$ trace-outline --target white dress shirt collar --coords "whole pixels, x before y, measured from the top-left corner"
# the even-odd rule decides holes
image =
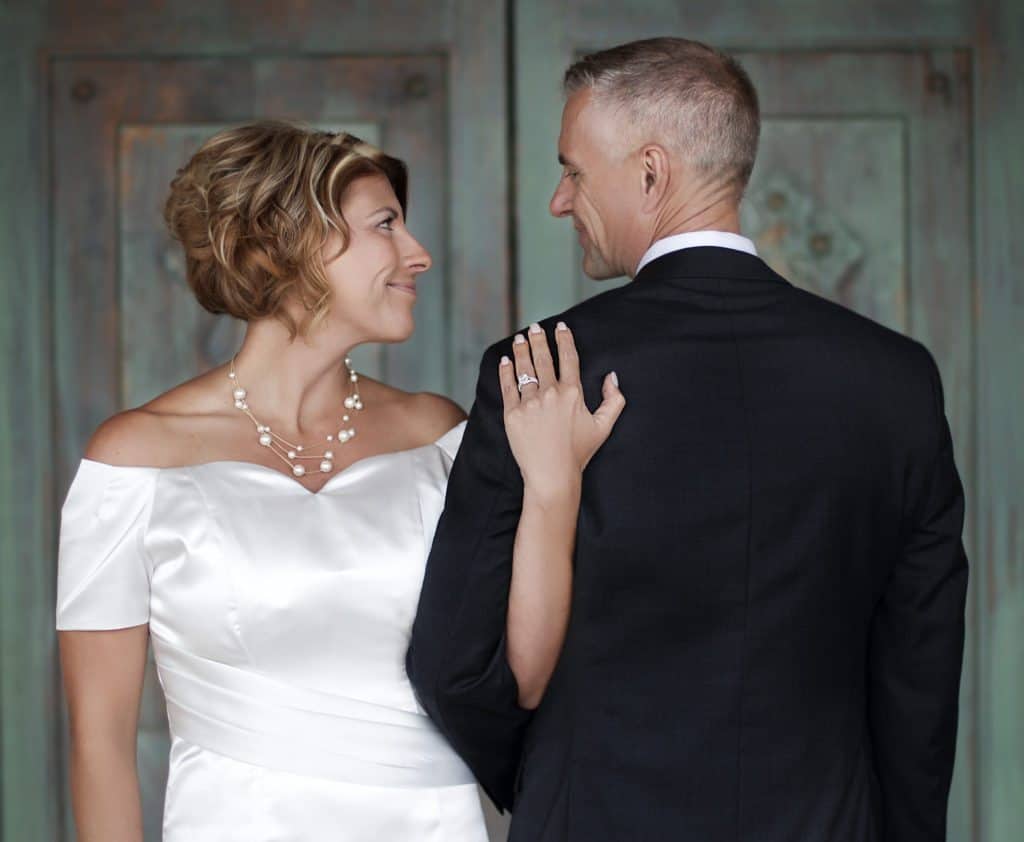
[[[733,249],[757,256],[756,245],[749,239],[736,233],[708,230],[676,234],[660,239],[653,243],[640,260],[635,272],[634,277],[650,262],[671,252],[694,247],[709,246]]]

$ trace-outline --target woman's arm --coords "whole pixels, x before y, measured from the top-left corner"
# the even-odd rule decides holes
[[[537,325],[531,326],[528,342],[518,335],[513,346],[515,365],[505,357],[499,367],[506,433],[524,481],[523,509],[515,540],[507,622],[507,657],[518,684],[520,706],[533,709],[539,705],[557,662],[568,626],[572,585],[572,565],[583,470],[610,433],[625,404],[614,372],[605,377],[602,404],[593,415],[586,407],[580,383],[579,362],[571,332],[560,322],[554,333],[559,356],[559,375],[557,379],[546,335]],[[520,393],[516,377],[525,374],[536,378],[540,383],[526,385]]]
[[[136,733],[147,651],[148,625],[105,631],[63,631],[59,637],[65,691],[69,708],[71,785],[73,806],[79,842],[143,842],[141,806],[136,766]]]

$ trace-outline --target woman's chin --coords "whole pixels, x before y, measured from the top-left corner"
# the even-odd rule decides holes
[[[378,341],[384,343],[396,344],[404,342],[411,338],[415,329],[415,322],[410,313],[408,318],[404,319],[396,318],[391,321],[382,332],[382,336]]]

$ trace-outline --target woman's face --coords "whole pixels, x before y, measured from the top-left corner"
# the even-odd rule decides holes
[[[417,297],[417,276],[431,267],[431,256],[406,228],[401,208],[390,182],[382,175],[364,176],[351,184],[343,198],[341,210],[350,235],[348,248],[339,255],[340,239],[335,233],[330,236],[323,253],[325,266],[332,293],[329,320],[335,323],[343,322],[352,328],[361,341],[400,342],[409,338],[414,328],[413,308]]]

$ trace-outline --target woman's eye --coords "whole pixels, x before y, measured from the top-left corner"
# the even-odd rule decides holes
[[[394,230],[393,225],[395,221],[395,217],[389,217],[381,222],[378,226],[385,229],[385,230],[392,231]]]

